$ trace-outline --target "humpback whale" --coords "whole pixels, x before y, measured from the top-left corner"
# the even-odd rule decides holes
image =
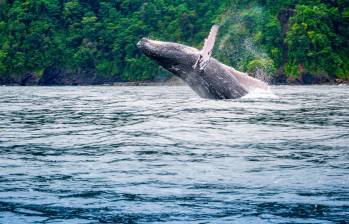
[[[148,57],[156,62],[165,69],[182,79],[186,83],[201,97],[211,99],[234,99],[242,97],[250,91],[254,89],[267,89],[268,85],[265,83],[233,68],[226,65],[211,57],[214,44],[218,30],[218,26],[213,26],[209,35],[205,42],[203,49],[199,50],[195,48],[180,44],[171,42],[165,42],[143,38],[137,43],[137,47]]]

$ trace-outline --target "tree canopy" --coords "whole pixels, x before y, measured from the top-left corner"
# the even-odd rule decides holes
[[[119,77],[123,80],[150,80],[157,76],[169,75],[142,55],[136,46],[137,41],[143,36],[168,41],[174,41],[200,47],[213,24],[218,24],[222,26],[215,56],[226,63],[242,70],[253,72],[258,68],[262,68],[272,75],[283,73],[289,76],[297,76],[304,73],[349,79],[349,1],[345,0],[222,0],[206,1],[190,0],[102,0],[98,1],[88,0],[1,0],[0,5],[0,76],[20,76],[31,71],[39,76],[52,65],[78,72],[93,71],[100,77]]]

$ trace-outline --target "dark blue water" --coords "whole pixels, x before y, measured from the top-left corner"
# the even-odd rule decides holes
[[[0,87],[0,223],[159,223],[163,222],[176,223],[349,223],[349,86],[282,87],[271,88],[276,96],[255,94],[244,99],[225,101],[204,100],[199,98],[186,87]]]

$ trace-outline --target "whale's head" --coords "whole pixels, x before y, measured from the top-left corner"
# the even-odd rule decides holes
[[[137,43],[137,47],[148,57],[155,61],[164,68],[178,76],[182,77],[186,74],[191,72],[196,61],[199,55],[199,50],[180,44],[170,42],[166,42],[158,41],[143,38]]]

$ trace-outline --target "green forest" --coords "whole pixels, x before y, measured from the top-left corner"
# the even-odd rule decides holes
[[[217,23],[221,27],[219,36],[213,56],[236,69],[254,74],[261,71],[278,82],[293,82],[306,83],[305,77],[326,82],[333,80],[349,80],[349,0],[189,0],[25,0],[0,0],[0,83],[5,84],[97,84],[120,81],[159,80],[169,78],[169,74],[141,54],[135,45],[141,37],[147,37],[160,40],[179,42],[200,48],[212,25]]]

